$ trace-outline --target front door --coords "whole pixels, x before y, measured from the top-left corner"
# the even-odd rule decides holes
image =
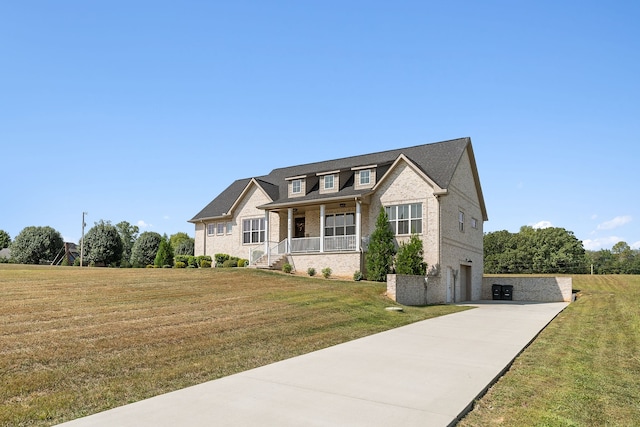
[[[295,238],[301,238],[305,237],[305,219],[306,218],[303,217],[299,218],[295,218],[294,235]]]

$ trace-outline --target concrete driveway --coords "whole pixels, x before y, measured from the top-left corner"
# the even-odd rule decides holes
[[[506,301],[469,302],[475,309],[423,321],[297,357],[61,424],[66,427],[115,426],[148,427],[203,426],[447,426],[455,424],[474,402],[503,372],[513,360],[568,303],[523,303]]]

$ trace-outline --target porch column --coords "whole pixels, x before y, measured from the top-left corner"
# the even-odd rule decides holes
[[[287,253],[291,253],[292,238],[293,230],[293,208],[288,208],[288,212],[287,231],[287,246],[286,251]]]
[[[356,230],[356,245],[355,249],[359,252],[361,248],[361,202],[360,200],[356,200],[356,216],[355,220]]]
[[[264,243],[265,247],[265,252],[267,255],[267,261],[269,266],[270,264],[270,255],[269,236],[270,232],[269,217],[269,211],[265,209],[265,216],[264,220],[265,224],[265,239]]]
[[[320,244],[319,248],[321,253],[324,252],[325,227],[325,205],[323,204],[321,205],[320,206]]]

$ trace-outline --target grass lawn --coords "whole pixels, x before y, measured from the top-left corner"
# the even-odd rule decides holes
[[[640,276],[612,276],[573,276],[573,287],[582,291],[580,297],[559,315],[516,360],[508,373],[497,382],[459,425],[464,426],[640,426]]]
[[[0,426],[51,425],[249,369],[420,320],[462,310],[453,306],[407,307],[404,313],[386,311],[385,307],[396,304],[383,296],[386,284],[319,279],[246,269],[119,269],[31,266],[0,264]]]

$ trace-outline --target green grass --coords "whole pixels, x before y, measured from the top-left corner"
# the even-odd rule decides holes
[[[560,314],[516,360],[510,370],[476,404],[474,409],[460,422],[461,426],[640,426],[640,276],[573,276],[573,287],[581,291],[579,298]]]
[[[406,307],[404,313],[390,312],[384,308],[395,304],[384,296],[386,284],[320,279],[246,269],[118,269],[28,266],[0,264],[0,426],[42,426],[54,424],[235,373],[417,321],[462,310],[453,306]]]

